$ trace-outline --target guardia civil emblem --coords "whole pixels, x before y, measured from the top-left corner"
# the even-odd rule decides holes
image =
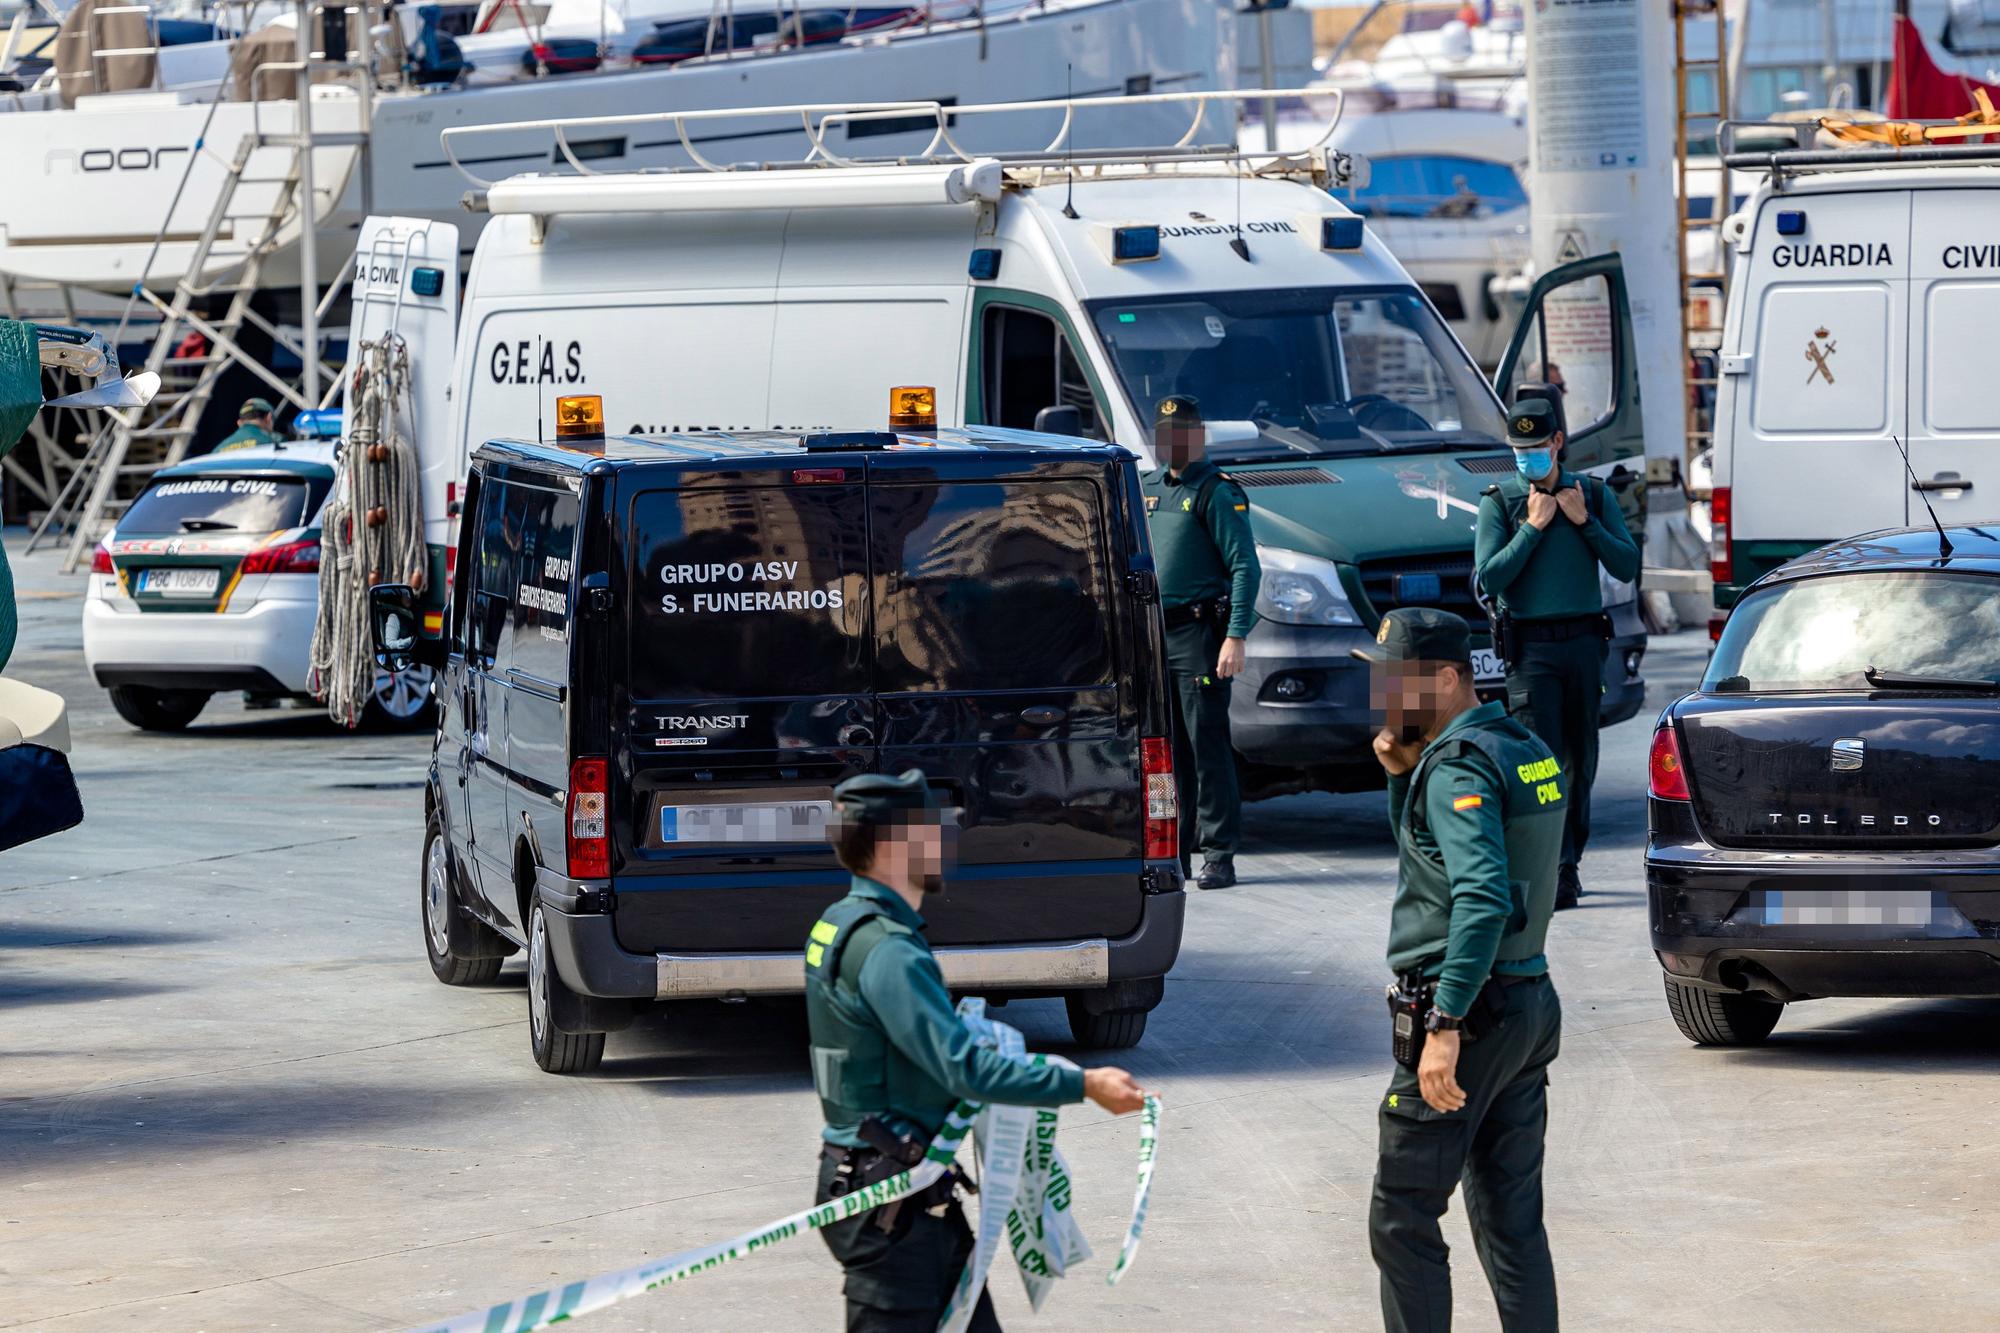
[[[1390,631],[1390,620],[1385,616],[1381,621],[1376,638],[1377,645],[1385,645]]]

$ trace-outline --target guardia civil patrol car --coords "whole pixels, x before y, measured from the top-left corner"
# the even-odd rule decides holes
[[[1230,721],[1250,793],[1379,785],[1365,667],[1350,656],[1391,608],[1420,605],[1452,609],[1483,625],[1472,587],[1472,536],[1480,492],[1511,471],[1502,402],[1418,286],[1360,218],[1327,193],[1363,180],[1365,163],[1325,147],[1244,157],[1232,144],[1238,94],[1190,94],[1188,139],[1156,150],[1044,150],[975,160],[948,150],[950,126],[1019,109],[924,106],[661,113],[658,129],[746,142],[764,125],[808,119],[827,149],[812,161],[735,170],[544,174],[475,181],[471,205],[488,212],[458,311],[455,232],[431,221],[371,218],[362,235],[371,254],[421,255],[367,297],[412,349],[420,418],[448,424],[432,433],[426,510],[441,522],[471,446],[546,418],[550,392],[603,393],[615,427],[648,437],[698,429],[799,429],[876,419],[882,394],[905,378],[934,385],[942,423],[1058,431],[1116,444],[1147,459],[1155,404],[1169,393],[1200,399],[1212,453],[1245,488],[1265,578]],[[1644,474],[1628,303],[1618,259],[1604,256],[1550,272],[1535,287],[1496,382],[1555,381],[1565,386],[1571,466],[1603,475],[1640,532]],[[1631,584],[1605,588],[1617,632],[1604,669],[1604,720],[1629,718],[1642,702],[1644,634]],[[892,162],[869,159],[871,128],[893,116],[940,126],[938,152]],[[505,148],[591,141],[603,127],[506,126]],[[492,162],[484,131],[445,131],[445,149],[458,162]],[[1066,108],[1079,146],[1113,97]],[[1482,640],[1476,665],[1490,687],[1501,668]]]
[[[965,818],[958,865],[925,915],[948,984],[994,997],[1063,996],[1077,1041],[1098,1048],[1136,1044],[1178,951],[1184,911],[1160,616],[1134,459],[1114,445],[1000,429],[603,435],[598,400],[576,395],[549,414],[559,442],[489,441],[471,459],[442,641],[422,636],[419,596],[406,586],[373,589],[377,643],[389,668],[421,661],[440,669],[442,709],[426,794],[419,896],[424,947],[437,978],[454,986],[492,981],[510,953],[527,950],[530,1049],[543,1070],[575,1073],[598,1065],[607,1039],[649,1001],[802,994],[804,944],[815,919],[849,886],[826,841],[833,785],[856,773],[921,769]],[[930,391],[907,390],[902,421],[928,424]]]

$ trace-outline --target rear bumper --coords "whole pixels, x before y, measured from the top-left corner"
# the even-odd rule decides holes
[[[804,993],[803,951],[637,954],[619,945],[611,913],[579,911],[580,901],[602,888],[541,871],[538,887],[554,963],[563,981],[578,994],[597,997],[677,999],[726,998]],[[1179,952],[1186,903],[1176,869],[1158,868],[1174,887],[1168,892],[1145,895],[1138,928],[1117,939],[1094,938],[988,946],[941,946],[935,951],[948,986],[981,993],[1047,994],[1100,990],[1117,982],[1162,977],[1169,971]]]
[[[2000,863],[1971,853],[1930,861],[1773,853],[1761,858],[1679,846],[1648,854],[1647,875],[1652,946],[1664,970],[1676,979],[1709,989],[1757,992],[1785,1000],[1835,996],[2000,996]],[[1932,894],[1931,920],[1923,925],[1827,925],[1771,924],[1764,919],[1768,894],[1885,891]]]
[[[222,613],[141,611],[128,600],[90,596],[84,601],[83,640],[86,662],[97,685],[187,689],[252,689],[301,694],[307,689],[310,649],[317,613],[316,601],[260,597],[245,608]]]

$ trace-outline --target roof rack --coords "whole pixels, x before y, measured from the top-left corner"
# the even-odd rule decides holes
[[[485,189],[497,183],[474,174],[458,156],[458,144],[478,135],[546,130],[569,167],[580,176],[629,176],[695,172],[722,173],[784,169],[962,165],[996,160],[1008,166],[1137,165],[1295,160],[1304,163],[1323,153],[1339,122],[1344,96],[1337,90],[1314,94],[1335,99],[1334,109],[1318,139],[1305,150],[1251,152],[1233,143],[1238,116],[1228,116],[1229,143],[1203,145],[1197,142],[1210,107],[1302,95],[1302,90],[1251,89],[1011,102],[965,106],[929,101],[826,103],[591,116],[450,127],[440,133],[445,156],[473,185]],[[692,164],[686,167],[605,172],[578,158],[568,137],[574,130],[670,125]],[[690,128],[722,121],[796,118],[811,147],[802,158],[774,162],[726,163],[712,161],[700,151]],[[1128,149],[1078,149],[1071,142],[1080,112],[1174,104],[1192,109],[1187,130],[1170,144]],[[971,118],[1061,111],[1058,132],[1039,150],[975,154],[955,141],[954,130]],[[828,131],[860,123],[909,120],[914,132],[931,127],[931,139],[921,153],[895,157],[859,157],[838,152],[828,141]]]
[[[1783,137],[1798,145],[1802,138],[1815,138],[1824,129],[1831,133],[1853,133],[1847,122],[1828,117],[1805,121],[1724,121],[1718,131],[1718,146],[1723,164],[1733,170],[1769,171],[1776,182],[1786,175],[1860,169],[1887,165],[1922,166],[2000,164],[2000,143],[1948,145],[1932,139],[1990,134],[2000,138],[2000,126],[1984,126],[1965,119],[1903,122],[1867,127],[1870,137],[1850,139],[1866,146],[1824,148],[1804,146],[1744,151],[1738,149],[1737,140],[1753,131]],[[1892,127],[1902,127],[1915,142],[1893,143],[1880,141]]]

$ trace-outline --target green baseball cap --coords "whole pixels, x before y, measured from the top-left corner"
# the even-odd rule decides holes
[[[272,415],[276,412],[273,404],[264,398],[259,397],[246,400],[239,410],[239,420],[262,415]]]
[[[1509,445],[1516,448],[1533,448],[1546,442],[1561,428],[1554,406],[1545,399],[1537,397],[1522,398],[1509,411],[1507,433]]]
[[[921,769],[912,768],[898,775],[864,774],[847,779],[836,786],[833,793],[837,814],[842,821],[876,825],[887,825],[905,820],[912,813],[939,811],[942,807]]]
[[[1195,428],[1203,425],[1199,401],[1191,395],[1176,395],[1165,396],[1156,404],[1155,428],[1168,427]]]
[[[1400,608],[1385,615],[1378,629],[1373,649],[1357,648],[1350,650],[1353,657],[1377,663],[1424,661],[1441,662],[1467,662],[1470,658],[1470,626],[1463,618],[1450,612],[1429,608]]]

